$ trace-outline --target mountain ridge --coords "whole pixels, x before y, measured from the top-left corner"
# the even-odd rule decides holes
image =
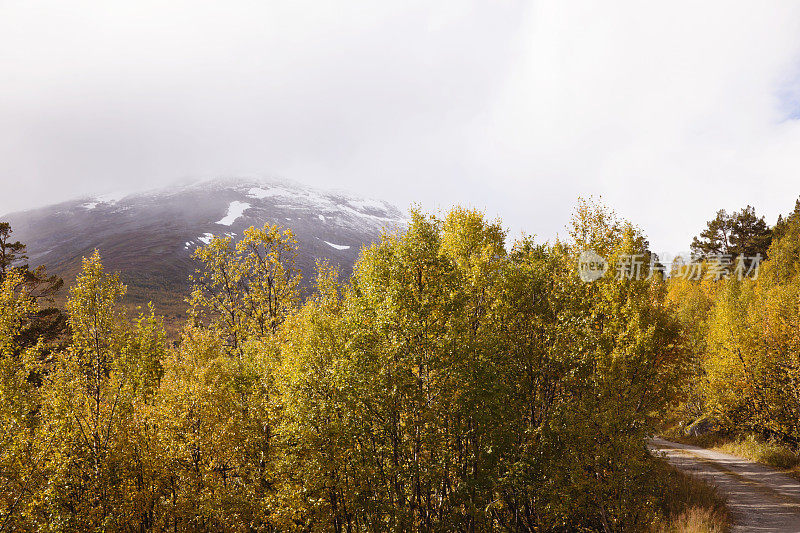
[[[153,302],[158,312],[171,317],[181,318],[185,311],[184,299],[189,290],[189,276],[198,266],[190,256],[197,247],[208,243],[213,235],[229,235],[237,241],[247,227],[275,224],[291,229],[298,241],[297,267],[301,270],[306,285],[312,280],[316,261],[323,259],[340,266],[343,276],[349,275],[362,247],[378,240],[383,232],[401,231],[407,222],[404,213],[388,202],[364,198],[341,192],[326,191],[283,180],[255,178],[222,177],[177,184],[145,191],[88,195],[38,208],[6,214],[0,220],[11,222],[13,238],[27,244],[29,261],[33,265],[45,265],[50,272],[62,276],[68,286],[81,268],[81,258],[99,248],[106,269],[119,272],[128,289],[126,303],[133,307]]]

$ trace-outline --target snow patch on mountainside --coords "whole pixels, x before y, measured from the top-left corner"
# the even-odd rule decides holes
[[[244,212],[251,207],[249,203],[245,202],[234,201],[229,204],[226,216],[215,223],[219,224],[229,226],[244,214]]]
[[[92,197],[90,201],[80,205],[81,207],[91,211],[101,204],[113,205],[117,203],[122,199],[130,195],[125,192],[115,192]]]
[[[256,178],[220,178],[193,184],[188,188],[195,190],[233,190],[242,195],[243,203],[253,198],[252,207],[260,210],[271,209],[305,211],[301,219],[307,214],[316,218],[323,222],[338,226],[347,225],[377,224],[383,226],[403,226],[406,221],[402,213],[390,204],[382,200],[353,197],[346,193],[321,191],[313,188],[284,181],[265,180]]]
[[[196,240],[186,241],[184,244],[184,250],[188,250],[191,246],[197,246],[197,241],[203,244],[208,245],[213,240],[214,236],[211,232],[207,232],[202,235],[197,237],[196,236]],[[224,235],[232,238],[236,236],[236,233],[230,232],[226,232]]]
[[[350,249],[350,245],[341,245],[332,243],[327,241],[322,241],[324,242],[328,245],[335,249],[340,250],[345,250]]]

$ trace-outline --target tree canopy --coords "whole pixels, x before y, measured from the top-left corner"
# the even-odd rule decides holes
[[[1,290],[0,412],[4,429],[0,445],[0,519],[20,530],[99,531],[554,531],[577,530],[640,531],[660,515],[661,479],[652,475],[656,462],[644,444],[669,406],[682,397],[684,377],[692,372],[689,348],[663,276],[619,277],[613,270],[592,283],[583,283],[576,269],[581,252],[591,248],[610,258],[650,254],[643,232],[598,203],[580,203],[567,242],[539,243],[526,236],[508,245],[503,225],[474,210],[455,208],[441,217],[412,210],[408,227],[362,250],[351,279],[342,280],[337,267],[319,263],[312,294],[300,299],[293,233],[276,225],[248,229],[240,241],[218,236],[194,253],[199,265],[188,300],[190,314],[177,342],[169,343],[161,320],[150,308],[131,321],[119,306],[126,289],[117,275],[105,271],[99,251],[86,258],[66,303],[70,337],[49,358],[42,358],[43,343],[21,346],[18,335],[40,304],[23,282],[24,268],[10,267]]]

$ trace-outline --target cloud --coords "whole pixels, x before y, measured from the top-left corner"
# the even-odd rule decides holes
[[[186,176],[264,174],[381,197],[402,206],[417,200],[430,209],[465,202],[502,217],[514,232],[524,230],[549,238],[562,230],[578,195],[602,195],[617,211],[642,225],[656,248],[668,252],[684,246],[716,210],[753,204],[772,219],[790,208],[800,191],[795,176],[800,165],[800,34],[798,5],[787,1],[759,5],[743,2],[670,3],[614,2],[452,2],[432,9],[427,2],[225,2],[143,2],[129,3],[4,2],[0,7],[0,169],[2,184],[15,192],[0,199],[0,213],[92,192],[157,185]]]
[[[544,219],[563,222],[564,193],[604,195],[606,201],[645,228],[655,246],[670,251],[686,248],[691,237],[718,208],[736,209],[750,203],[772,218],[791,208],[800,188],[795,178],[800,162],[800,128],[795,119],[799,42],[797,5],[773,3],[767,9],[748,3],[615,3],[612,11],[603,3],[543,3],[531,14],[524,44],[526,55],[492,113],[491,128],[499,143],[489,156],[507,164],[509,190],[533,183],[531,199],[535,204],[536,190],[558,201],[545,208]]]

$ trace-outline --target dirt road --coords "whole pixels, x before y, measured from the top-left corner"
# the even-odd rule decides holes
[[[700,477],[716,485],[727,498],[734,522],[733,532],[800,532],[800,482],[773,469],[738,457],[697,447],[670,442],[655,437],[651,442],[651,449],[665,453],[671,464],[686,472]]]

